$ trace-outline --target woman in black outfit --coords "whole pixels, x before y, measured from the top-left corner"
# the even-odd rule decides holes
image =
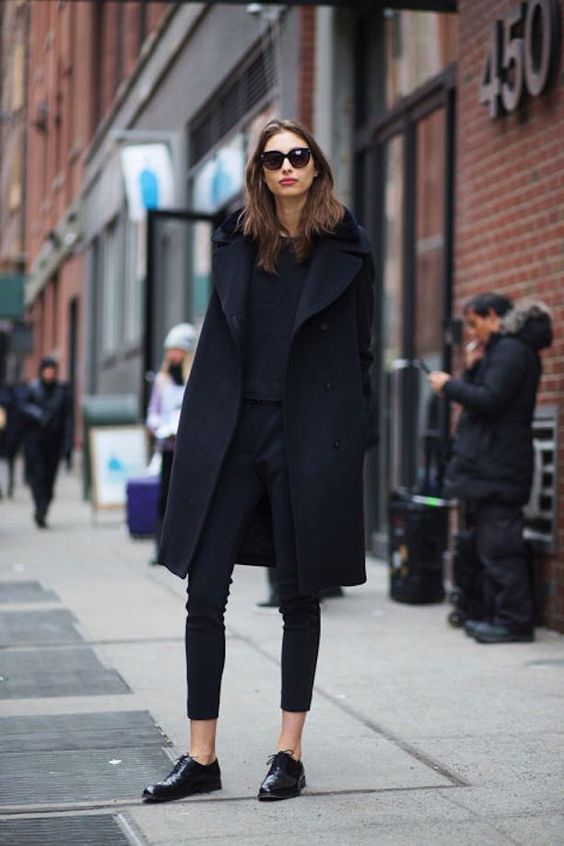
[[[190,738],[188,754],[181,757],[168,777],[144,790],[144,801],[163,801],[222,788],[215,746],[221,679],[225,656],[224,615],[234,563],[276,565],[283,621],[281,727],[276,752],[257,796],[261,800],[296,797],[306,783],[301,757],[302,730],[311,702],[320,634],[318,590],[365,582],[362,468],[365,448],[374,436],[370,384],[373,265],[366,236],[350,214],[333,196],[333,180],[329,164],[312,135],[298,123],[274,120],[265,127],[247,167],[245,208],[227,219],[214,235],[213,289],[183,404],[159,560],[180,578],[188,575],[186,646]]]

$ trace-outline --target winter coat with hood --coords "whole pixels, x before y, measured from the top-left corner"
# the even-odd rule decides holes
[[[365,548],[363,504],[363,462],[366,444],[374,437],[370,384],[373,264],[366,235],[348,211],[333,233],[316,239],[295,315],[283,390],[283,407],[291,499],[295,522],[299,583],[303,592],[339,585],[354,585],[365,581]],[[189,572],[196,547],[221,474],[221,469],[237,423],[242,400],[247,295],[255,260],[255,245],[240,232],[237,212],[215,232],[212,273],[213,289],[184,398],[158,561],[183,578]],[[240,563],[275,564],[270,508],[266,496],[246,529],[235,559]]]
[[[463,380],[451,379],[444,386],[443,395],[463,406],[454,441],[453,452],[445,476],[445,495],[469,501],[497,500],[513,504],[525,504],[529,499],[533,473],[532,423],[538,387],[542,370],[539,351],[550,346],[552,339],[550,311],[542,303],[528,300],[519,303],[502,319],[499,332],[492,334],[481,360],[470,370],[466,371]]]

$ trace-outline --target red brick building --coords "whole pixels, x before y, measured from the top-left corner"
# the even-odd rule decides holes
[[[26,98],[26,60],[28,17],[28,7],[21,1],[16,3],[0,4],[0,384],[17,378],[29,336],[20,322],[22,314],[25,258],[24,251],[25,229],[25,190]]]
[[[166,3],[141,4],[136,2],[77,3],[63,2],[29,3],[28,72],[26,224],[27,318],[33,327],[33,354],[27,358],[24,376],[28,378],[35,374],[39,358],[48,353],[59,360],[61,377],[72,382],[78,407],[81,387],[82,313],[84,271],[81,244],[81,198],[84,160],[93,136],[111,109],[122,83],[134,70],[144,43],[166,13]]]
[[[525,15],[508,29],[515,4],[502,0],[458,0],[459,46],[457,77],[457,111],[455,263],[454,284],[455,310],[472,294],[493,289],[514,298],[533,297],[544,300],[553,310],[555,336],[552,348],[543,354],[544,373],[538,403],[547,409],[551,425],[556,414],[555,443],[552,459],[547,448],[544,510],[553,512],[556,525],[544,529],[554,535],[550,544],[554,551],[541,557],[543,568],[543,601],[545,617],[550,626],[564,632],[564,418],[556,416],[564,391],[564,152],[564,68],[560,30],[564,21],[564,2],[528,3]],[[507,110],[501,95],[496,102],[480,103],[480,85],[485,61],[491,50],[492,32],[497,20],[502,21],[503,40],[524,60],[505,75]],[[511,90],[523,79],[523,90],[518,106],[511,103]],[[547,57],[546,83],[538,94],[531,94],[542,82],[544,49]],[[554,479],[554,502],[551,490]]]

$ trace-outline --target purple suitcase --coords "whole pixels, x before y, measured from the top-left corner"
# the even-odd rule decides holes
[[[129,479],[126,488],[126,516],[129,533],[133,537],[150,537],[155,535],[156,529],[157,514],[160,479],[159,475]]]

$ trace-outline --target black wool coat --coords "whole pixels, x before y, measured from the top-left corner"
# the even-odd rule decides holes
[[[472,370],[466,372],[464,380],[452,379],[442,388],[445,395],[463,406],[454,441],[453,452],[445,476],[445,495],[469,501],[495,500],[523,506],[529,499],[533,475],[532,423],[542,364],[537,351],[550,346],[552,338],[550,317],[542,304],[529,302],[515,308],[503,320],[500,333],[492,335],[481,360]]]
[[[317,238],[297,308],[287,364],[283,394],[284,423],[295,526],[300,589],[305,592],[334,586],[360,584],[366,580],[363,499],[363,461],[366,445],[374,439],[375,419],[369,377],[373,304],[373,263],[367,238],[348,210],[333,234]],[[184,398],[175,451],[170,488],[158,560],[179,577],[188,575],[197,545],[221,475],[221,469],[237,423],[241,406],[247,294],[254,262],[254,245],[239,232],[236,212],[215,232],[212,265],[213,289]],[[270,508],[266,495],[247,528],[236,561],[240,563],[275,565]]]

